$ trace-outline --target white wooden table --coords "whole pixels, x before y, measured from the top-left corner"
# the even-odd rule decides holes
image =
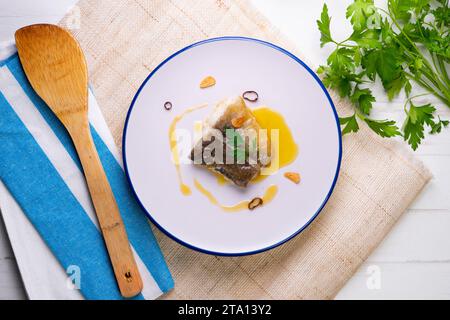
[[[427,188],[403,216],[386,238],[336,297],[340,299],[450,299],[450,129],[446,129],[444,133],[428,138],[415,154],[428,166],[435,176]],[[304,55],[314,69],[325,60],[331,48],[319,49],[319,34],[314,21],[319,17],[324,1],[298,0],[251,0],[255,5],[303,51]],[[0,0],[0,42],[12,39],[14,31],[21,26],[39,22],[57,22],[76,0],[16,0],[12,1]],[[3,223],[0,218],[0,299],[22,299],[26,296]],[[352,0],[328,1],[329,11],[332,18],[332,31],[337,39],[343,39],[351,28],[345,20],[345,8]],[[388,104],[385,98],[379,98],[376,117],[394,117],[401,120],[403,103],[400,98]],[[442,113],[446,119],[450,119],[450,110],[441,105]],[[375,1],[380,4],[386,1]]]

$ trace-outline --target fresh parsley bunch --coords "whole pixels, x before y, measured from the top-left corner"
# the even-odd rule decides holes
[[[353,32],[347,39],[339,42],[332,38],[330,30],[330,18],[326,4],[317,23],[321,34],[321,46],[332,42],[336,47],[327,60],[327,65],[319,67],[318,73],[323,75],[323,81],[326,86],[337,90],[341,97],[348,97],[355,107],[353,116],[340,118],[340,122],[343,127],[342,134],[359,131],[359,123],[364,122],[375,132],[383,137],[402,136],[415,151],[421,142],[427,126],[432,134],[441,132],[442,128],[448,126],[449,121],[441,119],[436,113],[436,108],[430,104],[415,105],[412,100],[419,96],[434,95],[450,108],[450,81],[448,67],[450,63],[450,15],[449,0],[388,0],[387,10],[375,6],[373,0],[356,0],[347,8],[346,16],[352,24]],[[376,120],[370,118],[371,111],[376,100],[367,84],[373,84],[378,76],[390,101],[403,90],[407,97],[405,105],[406,118],[401,128],[397,127],[396,122],[391,120]],[[426,93],[412,95],[412,82],[423,88]]]

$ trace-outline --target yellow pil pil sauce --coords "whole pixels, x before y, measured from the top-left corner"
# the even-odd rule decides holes
[[[172,155],[172,160],[175,166],[179,183],[181,193],[184,195],[189,195],[192,193],[190,187],[184,183],[181,172],[179,155],[177,141],[175,134],[176,127],[179,122],[183,119],[183,117],[190,113],[205,107],[207,107],[207,104],[203,104],[201,105],[192,107],[185,110],[185,111],[178,115],[173,119],[169,128],[168,137],[169,135],[169,142]]]
[[[262,106],[252,110],[255,117],[261,128],[267,130],[268,145],[270,145],[272,162],[268,168],[263,168],[260,175],[251,181],[251,183],[256,183],[260,182],[269,176],[276,173],[280,169],[292,163],[298,157],[298,147],[288,126],[283,116],[278,112],[266,106]],[[222,175],[217,174],[217,182],[220,186],[229,183]],[[271,141],[272,131],[274,129],[278,130],[278,141]]]
[[[197,190],[201,193],[213,204],[221,208],[227,212],[235,212],[247,209],[251,200],[244,200],[232,205],[225,205],[221,204],[213,194],[208,190],[196,179],[194,179],[194,184]],[[265,191],[264,195],[260,198],[263,200],[263,205],[264,205],[272,201],[276,195],[278,191],[278,187],[275,185],[270,185]]]

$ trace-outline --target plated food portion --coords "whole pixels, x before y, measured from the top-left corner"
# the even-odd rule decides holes
[[[130,184],[143,208],[153,222],[170,237],[189,247],[208,253],[223,255],[238,255],[259,252],[283,243],[305,228],[318,214],[330,196],[336,181],[341,157],[340,130],[336,113],[326,90],[312,71],[298,59],[283,49],[255,39],[230,37],[203,41],[181,50],[159,65],[143,84],[134,99],[126,120],[123,143],[124,165]]]
[[[246,188],[249,183],[258,183],[270,175],[277,174],[280,168],[289,164],[294,161],[298,153],[298,147],[282,115],[268,107],[260,107],[252,110],[247,106],[245,101],[256,102],[260,95],[255,91],[246,91],[240,96],[229,97],[218,102],[203,121],[196,121],[194,127],[195,142],[189,156],[193,164],[208,170],[217,176],[218,185],[226,185],[231,182],[226,188]],[[228,212],[234,212],[247,209],[251,211],[263,205],[267,204],[274,199],[278,191],[278,185],[269,185],[263,194],[231,204],[225,205],[214,195],[213,191],[206,188],[195,176],[193,182],[195,188],[209,200],[211,204],[219,207]],[[180,159],[176,124],[187,114],[208,106],[204,104],[194,107],[188,108],[174,118],[169,128],[169,143],[180,186],[180,191],[185,195],[191,195],[191,188],[184,182],[180,168]],[[200,88],[204,89],[216,85],[215,77],[209,76],[200,81]],[[300,174],[296,172],[286,172],[284,176],[297,185],[300,181]],[[167,101],[163,107],[168,110],[167,105]]]
[[[246,105],[242,97],[238,96],[220,101],[214,108],[210,115],[203,121],[202,135],[192,150],[190,157],[194,164],[201,165],[210,170],[221,175],[233,183],[237,186],[245,188],[249,182],[261,174],[261,168],[270,164],[270,160],[269,147],[267,137],[262,138],[262,129],[252,112]]]

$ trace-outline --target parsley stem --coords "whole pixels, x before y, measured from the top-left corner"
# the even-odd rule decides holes
[[[443,101],[446,105],[450,105],[450,99],[448,99],[440,94],[422,79],[418,79],[413,75],[407,72],[404,73],[408,76],[407,77],[414,81],[422,87],[429,91],[429,93],[433,94],[436,97]]]
[[[407,99],[405,102],[404,106],[404,110],[407,115],[408,113],[408,111],[406,109],[407,104],[410,103],[411,103],[412,99],[418,98],[419,97],[429,95],[433,93],[421,93],[423,94],[418,94],[408,98]]]
[[[431,59],[434,67],[436,71],[440,71],[439,70],[436,63],[435,59],[435,55],[432,53],[430,53]]]
[[[331,41],[339,47],[344,47],[353,48],[357,46],[353,45],[346,44],[344,43],[350,39],[348,38],[340,42],[334,41],[336,40],[333,40]]]
[[[415,57],[419,57],[423,62],[424,60],[424,65],[429,68],[429,72],[422,70],[421,70],[427,79],[437,88],[441,89],[441,87],[437,81],[436,80],[436,76],[431,67],[425,58],[421,53],[417,53],[409,50],[398,38],[394,38],[400,46],[406,51],[404,52],[413,56],[411,57],[406,57],[411,59],[415,59]],[[411,79],[417,82],[418,78],[411,75],[410,76]],[[430,90],[432,90],[431,87]],[[446,100],[445,98],[444,101]]]
[[[438,58],[436,54],[432,52],[430,52],[430,56],[431,56],[434,67],[436,71],[439,75],[442,80],[444,86],[447,85],[450,89],[448,78],[447,80],[444,74],[444,70],[446,73],[445,66],[441,71],[441,68],[437,66],[439,65]]]
[[[445,81],[449,87],[450,89],[450,80],[446,67],[444,60],[440,56],[436,56],[437,61],[440,68]]]
[[[431,76],[429,73],[427,77],[430,81],[432,81],[434,85],[442,91],[443,91],[443,93],[447,98],[447,94],[445,92],[445,86],[443,89],[442,85],[438,79],[437,80],[438,77],[435,72],[434,72],[432,67],[428,61],[423,55],[417,46],[414,41],[411,40],[409,36],[405,33],[403,29],[397,21],[393,16],[390,7],[387,9],[390,11],[387,11],[382,8],[376,8],[388,15],[389,17],[398,29],[400,33],[404,35],[404,36],[415,50],[416,55],[421,57],[424,64],[428,67],[431,72]],[[400,43],[400,40],[396,42]],[[404,44],[402,46],[405,48]],[[450,95],[448,98],[450,99]],[[407,51],[411,52],[410,50]]]
[[[450,88],[446,88],[441,82],[439,78],[434,71],[433,68],[416,45],[404,31],[403,29],[394,17],[389,8],[389,12],[381,8],[377,8],[388,16],[397,28],[401,34],[403,34],[405,39],[408,41],[415,50],[416,51],[412,51],[397,37],[395,38],[396,42],[408,53],[420,58],[423,62],[425,68],[421,69],[423,75],[441,92],[439,93],[421,79],[413,76],[409,74],[410,78],[426,89],[441,100],[448,106],[450,107]]]
[[[355,109],[355,113],[357,117],[361,120],[365,121],[367,118],[364,114],[357,109]]]
[[[431,82],[432,82],[435,87],[441,91],[441,93],[447,96],[445,87],[441,82],[440,80],[432,70],[428,70],[425,69],[421,70],[424,76]],[[429,71],[433,74],[431,74],[427,71]]]
[[[381,8],[377,8],[388,15],[389,17],[394,23],[398,29],[405,37],[416,50],[416,51],[420,53],[420,52],[417,46],[403,30],[403,29],[399,24],[395,18],[393,16],[390,10],[390,7],[388,8],[389,12]]]

